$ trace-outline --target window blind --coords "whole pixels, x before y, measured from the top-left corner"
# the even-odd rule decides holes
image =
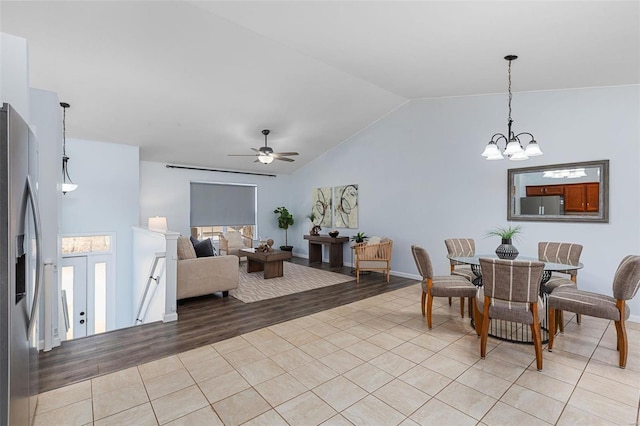
[[[256,186],[191,182],[190,187],[190,227],[205,226],[231,226],[256,225]]]

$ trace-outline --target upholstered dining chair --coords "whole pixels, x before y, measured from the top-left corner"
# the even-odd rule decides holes
[[[568,287],[562,287],[552,292],[547,301],[549,309],[549,329],[554,331],[554,322],[557,317],[553,314],[559,310],[565,310],[590,316],[612,320],[615,324],[617,337],[617,349],[619,353],[619,368],[626,368],[628,344],[625,321],[630,315],[630,310],[626,305],[626,301],[634,298],[640,287],[640,256],[634,255],[628,255],[620,263],[615,273],[613,281],[613,297],[601,294],[584,291]],[[549,332],[548,350],[552,352],[555,333]]]
[[[537,261],[523,261],[480,258],[480,263],[483,279],[483,286],[478,292],[476,299],[478,310],[483,314],[474,319],[476,327],[480,326],[481,346],[481,358],[485,358],[490,320],[497,319],[530,325],[535,350],[537,370],[541,370],[543,365],[542,358],[542,346],[540,322],[544,314],[544,304],[539,294],[541,280],[545,263]]]
[[[558,242],[538,242],[538,258],[540,261],[575,265],[578,265],[583,246],[579,244]],[[577,276],[578,270],[573,270],[553,272],[550,279],[544,284],[548,294],[556,289],[565,287],[570,288],[577,288]],[[564,317],[562,311],[557,311],[556,325],[562,333],[564,330]],[[576,321],[580,324],[580,314],[576,314]]]
[[[453,238],[444,240],[449,256],[458,256],[469,257],[475,255],[475,243],[474,239],[468,238]],[[463,264],[459,262],[450,259],[451,275],[458,275],[464,277],[472,282],[476,277],[472,270],[470,265]],[[464,316],[464,298],[460,298],[460,306],[461,316]],[[469,314],[471,317],[472,308],[469,304]],[[449,296],[449,305],[452,305],[452,300]]]
[[[464,277],[455,275],[443,276],[434,276],[432,264],[428,253],[424,248],[412,244],[411,249],[418,271],[422,278],[422,297],[421,301],[422,315],[425,316],[425,299],[427,302],[427,307],[426,312],[428,329],[432,329],[432,306],[434,297],[451,297],[470,298],[471,304],[471,298],[475,297],[477,287]]]
[[[387,284],[390,279],[390,266],[393,243],[392,239],[383,239],[378,243],[373,243],[369,242],[359,243],[354,246],[356,274],[356,283],[359,283],[360,277],[360,273],[364,271],[375,271],[382,272],[386,277]]]

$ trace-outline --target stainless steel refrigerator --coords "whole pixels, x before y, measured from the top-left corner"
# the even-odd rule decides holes
[[[23,118],[6,102],[0,111],[0,260],[0,425],[30,425],[33,419],[38,392],[37,337],[34,330],[38,313],[40,286],[43,270],[41,252],[40,224],[34,178],[37,174],[37,168],[33,167],[30,174],[30,163],[37,163],[32,159],[36,155],[35,140]]]
[[[564,215],[564,197],[560,196],[532,196],[530,197],[522,197],[520,205],[521,209],[520,214],[527,215]]]

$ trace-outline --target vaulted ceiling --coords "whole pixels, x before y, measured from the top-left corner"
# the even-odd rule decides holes
[[[354,135],[409,100],[416,99],[506,92],[506,53],[520,56],[513,64],[514,92],[632,84],[640,83],[640,3],[636,1],[468,1],[187,1],[1,1],[0,6],[0,30],[29,40],[31,86],[53,91],[72,106],[67,112],[67,137],[139,145],[144,160],[258,172],[290,173]],[[291,163],[276,161],[269,165],[254,163],[252,157],[231,157],[227,154],[253,154],[249,148],[264,145],[261,129],[270,129],[269,144],[275,151],[296,151],[301,154]]]

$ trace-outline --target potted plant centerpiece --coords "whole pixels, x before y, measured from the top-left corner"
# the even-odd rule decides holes
[[[519,253],[515,246],[512,245],[513,240],[517,240],[522,231],[522,227],[518,225],[518,226],[497,227],[487,232],[487,236],[498,236],[502,239],[501,245],[496,248],[496,255],[501,259],[505,259],[512,260],[516,258]]]
[[[285,245],[280,247],[281,250],[286,251],[292,251],[293,247],[288,245],[288,237],[287,232],[288,228],[294,224],[294,218],[284,205],[283,207],[279,207],[274,210],[274,213],[278,215],[278,227],[285,230]]]

